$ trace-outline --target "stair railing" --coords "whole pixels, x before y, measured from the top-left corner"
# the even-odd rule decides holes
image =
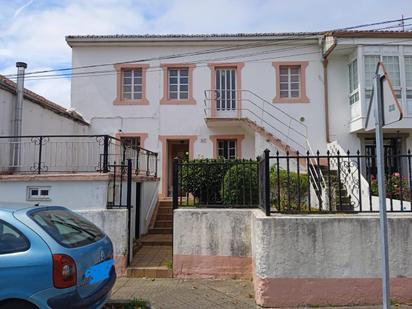
[[[286,143],[286,145],[292,144],[296,147],[290,151],[298,151],[302,153],[310,152],[311,156],[309,161],[310,167],[306,167],[314,190],[317,196],[319,204],[323,205],[326,200],[326,183],[318,163],[314,157],[316,155],[313,151],[308,138],[308,129],[306,125],[283,110],[274,104],[266,100],[257,94],[249,90],[237,90],[235,95],[236,109],[235,117],[229,117],[226,115],[219,115],[216,104],[218,99],[222,99],[221,94],[222,90],[214,89],[204,91],[204,113],[206,118],[236,118],[250,120],[256,124],[260,123],[265,130],[274,136],[278,137]]]

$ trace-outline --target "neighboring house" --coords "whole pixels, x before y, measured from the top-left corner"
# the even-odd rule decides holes
[[[22,135],[59,134],[71,135],[80,134],[87,134],[89,129],[89,123],[85,121],[81,115],[73,110],[61,106],[25,88],[24,95],[24,106],[22,118]],[[14,112],[14,108],[17,99],[16,92],[17,84],[4,76],[0,75],[0,136],[7,136],[12,135],[12,125]]]
[[[405,112],[404,120],[385,130],[385,146],[388,152],[404,151],[411,145],[412,111],[412,32],[347,31],[331,33],[315,33],[192,35],[137,35],[67,36],[66,41],[72,47],[72,67],[90,66],[104,64],[110,65],[76,70],[72,78],[72,107],[79,111],[91,124],[91,132],[116,135],[131,144],[140,145],[160,153],[161,196],[170,196],[172,185],[172,157],[204,158],[221,157],[255,159],[266,147],[272,151],[305,153],[318,150],[324,155],[328,147],[334,150],[375,153],[374,134],[363,131],[372,77],[377,60],[383,59]]]

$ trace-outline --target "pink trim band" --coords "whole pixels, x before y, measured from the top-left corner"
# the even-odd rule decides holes
[[[264,307],[287,307],[310,306],[332,306],[372,305],[381,303],[381,279],[375,278],[341,278],[337,279],[333,278],[326,279],[314,278],[269,278],[263,279],[254,275],[255,299],[257,304]],[[391,278],[391,298],[403,303],[412,302],[412,278]]]
[[[217,278],[222,279],[226,278],[239,279],[251,279],[252,259],[251,257],[221,256],[201,256],[179,255],[174,255],[173,260],[173,272],[175,277],[182,278]]]

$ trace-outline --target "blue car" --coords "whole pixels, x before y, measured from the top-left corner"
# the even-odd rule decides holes
[[[113,260],[113,246],[109,237],[93,224],[81,216],[63,207],[51,206],[17,206],[12,204],[0,203],[0,309],[29,308],[62,308],[66,309],[75,308],[102,308],[116,280],[116,275]]]

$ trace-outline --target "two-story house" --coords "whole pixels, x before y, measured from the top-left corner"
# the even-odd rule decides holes
[[[412,81],[412,32],[349,31],[330,33],[282,33],[203,35],[137,35],[69,36],[65,39],[72,49],[72,64],[74,68],[72,80],[72,107],[83,115],[91,124],[93,133],[117,135],[131,145],[146,147],[159,152],[159,160],[161,183],[160,193],[164,196],[171,195],[172,161],[175,156],[194,158],[254,158],[268,147],[271,151],[307,153],[318,150],[324,154],[332,141],[338,149],[371,153],[375,151],[374,134],[364,130],[367,107],[371,91],[372,77],[378,60],[383,60],[404,110],[405,119],[385,130],[385,146],[388,153],[404,151],[411,145]]]

